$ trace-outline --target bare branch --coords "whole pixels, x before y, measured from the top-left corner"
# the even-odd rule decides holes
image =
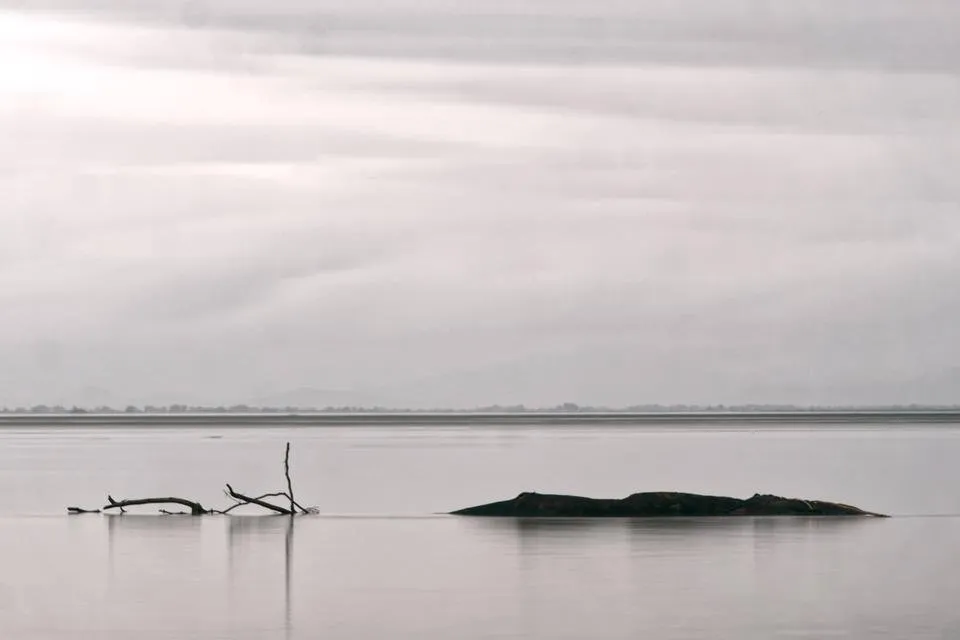
[[[108,494],[107,498],[108,498],[109,503],[113,504],[115,502],[114,498],[110,495]],[[121,514],[126,513],[125,509],[121,506],[119,507]]]
[[[67,509],[68,513],[73,514],[99,513],[102,511],[98,509],[90,510],[86,509],[77,507],[68,507]]]
[[[232,488],[230,484],[226,485],[230,497],[243,502],[253,504],[284,515],[294,515],[294,512],[290,510],[265,501],[259,498],[251,497],[238,493]]]
[[[284,463],[285,474],[288,490],[287,495],[290,502],[290,511],[295,513],[296,509],[299,509],[301,513],[306,514],[311,512],[295,501],[292,487],[292,483],[290,475],[289,456],[290,458],[290,443],[286,442],[286,447]]]
[[[311,513],[316,512],[316,510],[312,511],[308,508],[306,508],[302,506],[297,502],[292,500],[292,504],[298,509],[299,509],[302,514],[307,514]]]
[[[237,508],[252,503],[250,502],[244,501],[232,495],[227,491],[223,492],[232,499],[235,500],[235,504],[223,510],[215,510],[211,512],[220,515],[225,515]],[[269,497],[282,497],[288,495],[284,492],[274,492],[272,493],[267,493],[256,497],[255,500],[262,500]]]
[[[114,509],[126,514],[126,507],[157,504],[162,505],[174,504],[186,507],[189,511],[172,511],[162,508],[158,511],[165,515],[185,515],[226,514],[243,505],[251,504],[282,515],[297,515],[298,511],[304,514],[318,513],[315,507],[305,508],[295,500],[290,473],[290,442],[285,447],[284,472],[288,491],[272,492],[253,497],[236,492],[231,485],[227,483],[225,494],[235,503],[224,510],[206,509],[198,502],[176,497],[159,497],[117,500],[111,495],[107,496],[108,504],[98,510],[90,510],[78,507],[67,507],[68,514],[99,513]],[[267,501],[266,498],[286,498],[289,502],[289,508],[279,506]]]
[[[122,500],[115,500],[112,496],[108,496],[109,504],[103,507],[104,511],[111,509],[120,509],[122,513],[125,507],[153,504],[177,504],[187,507],[190,511],[190,515],[201,515],[211,513],[197,502],[175,497],[165,497]]]
[[[291,515],[295,514],[296,503],[294,499],[289,467],[290,445],[288,441],[285,448],[284,469],[288,489],[287,493],[290,503],[290,508],[289,508]]]

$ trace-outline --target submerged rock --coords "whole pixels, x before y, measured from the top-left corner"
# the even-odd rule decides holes
[[[656,492],[636,493],[622,499],[598,499],[576,496],[544,494],[525,492],[512,499],[471,507],[452,512],[453,515],[507,517],[657,517],[685,516],[690,517],[717,516],[865,516],[886,517],[881,514],[865,511],[856,507],[838,503],[797,499],[757,494],[748,499],[675,492]]]

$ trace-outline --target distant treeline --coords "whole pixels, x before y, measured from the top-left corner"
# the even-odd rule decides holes
[[[849,411],[913,411],[960,410],[960,405],[873,405],[803,406],[783,404],[704,405],[688,404],[646,404],[621,407],[583,406],[573,403],[565,403],[560,405],[534,408],[522,405],[492,405],[466,409],[431,408],[411,409],[401,409],[386,407],[339,406],[315,407],[288,406],[282,407],[265,407],[242,404],[211,406],[189,405],[184,404],[128,406],[121,408],[103,406],[87,407],[39,404],[28,407],[0,407],[1,414],[228,414],[232,413],[253,414],[288,413],[415,413],[421,412],[478,413],[567,412],[599,413],[610,412],[644,413],[673,412],[786,412]]]

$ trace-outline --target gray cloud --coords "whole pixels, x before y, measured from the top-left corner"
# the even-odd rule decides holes
[[[682,3],[494,3],[468,14],[457,3],[416,0],[370,3],[223,1],[153,4],[122,0],[76,3],[0,1],[0,180],[0,305],[0,355],[15,374],[0,378],[0,403],[83,402],[95,396],[122,402],[230,402],[280,396],[302,387],[353,391],[316,396],[411,406],[467,406],[495,402],[947,402],[957,398],[957,296],[952,292],[960,253],[959,191],[950,171],[960,158],[957,9],[950,2]]]
[[[257,0],[194,0],[147,4],[133,0],[105,0],[85,2],[81,11],[68,0],[6,0],[1,6],[44,10],[198,29],[220,29],[280,35],[290,45],[310,54],[495,61],[500,62],[662,64],[693,66],[726,66],[875,69],[882,71],[956,71],[957,50],[954,27],[960,10],[949,0],[923,0],[906,5],[896,0],[874,1],[853,0],[794,3],[747,0],[704,1],[692,0],[636,3],[608,0],[599,5],[588,0],[540,0],[519,6],[512,2],[489,2],[471,9],[452,1],[400,0],[391,2],[324,0],[317,2],[286,0],[265,5]]]

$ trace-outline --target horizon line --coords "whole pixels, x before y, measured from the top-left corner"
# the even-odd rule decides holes
[[[771,403],[715,404],[642,404],[613,407],[565,404],[543,407],[527,407],[523,405],[485,405],[469,408],[433,407],[403,408],[379,406],[346,405],[318,407],[302,406],[261,406],[241,404],[228,405],[128,405],[123,408],[101,405],[91,407],[37,404],[32,406],[0,407],[0,414],[9,416],[76,415],[104,416],[117,415],[247,415],[270,414],[504,414],[625,414],[702,413],[724,414],[733,413],[792,413],[898,412],[960,411],[960,404],[869,404],[803,405]]]

